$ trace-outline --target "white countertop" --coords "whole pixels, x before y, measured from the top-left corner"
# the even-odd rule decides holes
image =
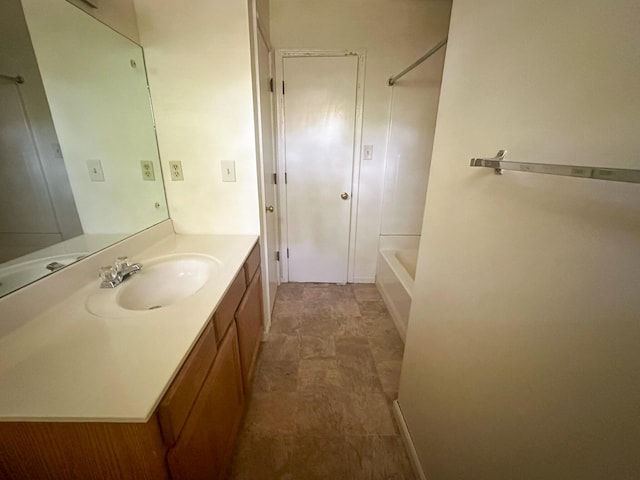
[[[118,318],[103,318],[90,313],[85,306],[87,298],[100,289],[96,271],[95,280],[76,290],[54,305],[0,337],[0,421],[73,421],[144,422],[148,420],[197,339],[257,240],[257,236],[229,236],[207,235],[187,236],[171,235],[135,256],[131,255],[133,261],[143,262],[158,256],[180,253],[196,253],[216,257],[221,264],[217,274],[194,295],[163,308],[147,311],[134,311]],[[58,282],[64,279],[61,271]]]

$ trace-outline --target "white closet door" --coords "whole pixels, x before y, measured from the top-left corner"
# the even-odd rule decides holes
[[[334,57],[288,57],[283,59],[284,93],[285,145],[287,183],[287,213],[289,260],[289,280],[293,282],[313,282],[346,283],[348,267],[349,233],[353,171],[357,76],[358,60],[356,56],[338,56]]]

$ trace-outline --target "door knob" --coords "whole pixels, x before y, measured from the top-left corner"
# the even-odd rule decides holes
[[[350,199],[348,198],[350,197],[348,193],[344,192],[339,196],[344,200]]]
[[[271,213],[274,212],[274,206],[270,205],[266,207],[266,211]]]

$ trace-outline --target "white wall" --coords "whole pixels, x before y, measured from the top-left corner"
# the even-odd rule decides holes
[[[163,168],[168,173],[168,161],[182,161],[185,181],[165,181],[171,217],[178,233],[191,234],[205,233],[216,234],[259,234],[259,221],[252,86],[248,6],[246,1],[200,0],[190,2],[188,7],[178,2],[158,2],[151,0],[135,0],[141,41],[145,50]],[[226,183],[221,180],[221,161],[236,161],[236,183]]]
[[[139,43],[139,37],[133,0],[98,0],[98,8],[94,8],[87,4],[82,0],[66,0],[107,25],[137,43]]]
[[[640,168],[640,68],[639,39],[640,9],[637,1],[553,0],[455,0],[445,65],[413,303],[403,364],[399,400],[424,469],[429,479],[565,479],[639,478],[640,332],[640,185],[510,172],[498,177],[490,170],[469,168],[471,156],[493,156],[499,148],[507,148],[511,160]]]
[[[391,88],[387,86],[387,78],[403,69],[423,54],[446,34],[450,4],[448,0],[398,0],[391,2],[384,0],[296,0],[271,0],[271,39],[274,48],[353,49],[365,48],[367,56],[365,90],[363,136],[362,145],[374,145],[374,160],[361,162],[356,245],[355,274],[356,281],[374,281],[380,224],[384,178],[384,163],[387,140]]]

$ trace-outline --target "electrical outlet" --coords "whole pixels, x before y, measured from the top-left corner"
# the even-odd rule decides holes
[[[182,167],[181,162],[182,161],[171,161],[170,160],[169,165],[171,176],[172,181],[180,181],[184,180]]]
[[[222,181],[225,182],[235,182],[236,180],[235,165],[235,161],[221,161]]]
[[[143,180],[148,181],[154,181],[155,179],[154,169],[153,162],[151,161],[140,161],[141,168]]]
[[[363,159],[366,160],[372,160],[373,156],[373,145],[365,145],[363,149]]]
[[[104,174],[100,160],[87,160],[87,166],[89,174],[91,181],[96,182],[105,182]]]

